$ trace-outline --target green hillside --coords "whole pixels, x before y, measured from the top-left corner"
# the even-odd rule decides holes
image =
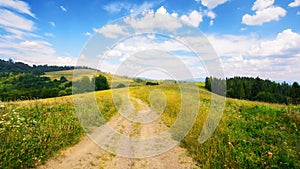
[[[202,144],[197,141],[200,132],[209,110],[211,98],[211,93],[206,90],[200,86],[200,107],[198,116],[194,125],[190,132],[181,142],[181,146],[185,147],[201,168],[300,168],[300,146],[299,142],[300,106],[289,106],[277,104],[271,104],[233,99],[227,99],[224,113],[222,119],[212,137]],[[72,96],[67,96],[63,97],[28,101],[10,102],[4,102],[0,103],[0,164],[1,168],[24,168],[33,167],[44,162],[60,150],[72,145],[76,144],[84,133],[76,117]],[[171,126],[176,119],[180,105],[180,93],[177,85],[160,85],[158,86],[144,86],[129,88],[130,95],[140,99],[146,103],[149,103],[149,95],[151,91],[158,89],[164,92],[168,99],[168,103],[164,112],[161,117],[165,124]],[[111,90],[95,92],[99,107],[107,120],[117,112],[112,99]],[[172,134],[176,135],[176,131]]]
[[[130,83],[130,86],[136,86],[143,85],[146,83],[140,82],[136,82],[134,79],[116,75],[108,73],[90,69],[76,69],[76,74],[74,77],[74,70],[67,70],[59,71],[47,72],[42,76],[48,77],[53,80],[55,79],[59,80],[61,76],[67,77],[66,78],[67,80],[72,81],[80,80],[83,76],[87,76],[91,79],[95,76],[102,75],[106,77],[108,81],[112,88],[116,87],[118,84],[123,83]]]

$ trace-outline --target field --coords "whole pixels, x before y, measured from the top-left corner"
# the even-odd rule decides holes
[[[61,76],[63,76],[69,81],[75,81],[80,80],[83,76],[87,76],[91,79],[95,76],[102,75],[106,77],[108,82],[112,88],[116,87],[118,84],[122,83],[127,84],[127,83],[131,85],[129,86],[137,86],[144,85],[144,83],[138,83],[133,80],[133,79],[125,77],[112,74],[98,71],[90,69],[76,69],[76,74],[74,77],[74,70],[55,71],[51,72],[46,72],[44,76],[48,77],[52,80],[57,79],[55,80],[59,80]]]
[[[214,134],[205,143],[199,143],[197,140],[210,107],[211,93],[207,91],[199,83],[200,95],[200,109],[195,123],[193,127],[186,137],[181,142],[181,146],[186,148],[191,157],[196,161],[198,166],[202,168],[300,168],[300,137],[299,133],[300,117],[300,106],[291,106],[227,99],[224,114]],[[1,168],[24,168],[33,167],[44,162],[62,149],[76,144],[81,138],[84,133],[82,128],[78,122],[73,104],[72,96],[40,100],[16,102],[10,102],[0,103],[0,164]],[[179,89],[176,85],[161,85],[157,86],[142,86],[129,88],[129,92],[131,96],[137,98],[150,105],[149,95],[152,91],[157,90],[163,91],[167,99],[167,105],[165,110],[161,117],[163,121],[167,126],[171,126],[175,121],[178,115],[180,108],[181,99]],[[104,114],[105,119],[110,119],[117,111],[111,98],[111,90],[96,92],[97,104]],[[172,133],[175,138],[180,129],[174,129]]]

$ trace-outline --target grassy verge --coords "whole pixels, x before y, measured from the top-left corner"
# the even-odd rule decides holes
[[[84,132],[79,122],[75,111],[72,96],[57,98],[32,101],[12,102],[0,103],[0,168],[29,168],[34,167],[38,164],[42,164],[49,158],[55,154],[60,150],[78,143]],[[97,102],[99,107],[106,120],[107,120],[116,113],[116,111],[111,98],[111,91],[96,92]]]
[[[200,88],[200,107],[198,116],[192,129],[186,137],[181,142],[181,146],[185,147],[201,168],[300,168],[300,137],[299,133],[300,119],[300,106],[290,106],[243,101],[232,99],[227,99],[225,110],[222,119],[212,137],[202,144],[197,141],[199,135],[210,108],[210,93]],[[175,122],[180,108],[180,96],[179,89],[175,86],[166,85],[166,86],[134,88],[130,90],[132,96],[139,98],[149,104],[148,96],[152,90],[157,89],[163,90],[167,96],[168,102],[165,111],[162,115],[162,119],[169,127]]]

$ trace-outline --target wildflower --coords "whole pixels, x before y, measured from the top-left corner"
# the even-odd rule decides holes
[[[6,105],[2,104],[1,103],[0,108],[5,108],[5,106]]]
[[[284,130],[286,128],[284,127],[280,127],[280,130]]]
[[[273,153],[269,151],[267,154],[268,154],[268,158],[272,158]]]
[[[251,139],[253,143],[256,139],[254,138],[253,138]]]
[[[282,162],[280,160],[280,165],[282,165]]]

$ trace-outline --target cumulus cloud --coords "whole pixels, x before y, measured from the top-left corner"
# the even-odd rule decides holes
[[[224,72],[227,77],[240,76],[250,76],[255,77],[260,76],[258,77],[275,80],[280,80],[299,81],[300,66],[300,62],[299,57],[281,58],[270,58],[266,57],[262,58],[249,58],[240,56],[242,57],[234,57],[222,58],[223,65],[224,69]]]
[[[252,8],[253,11],[258,10],[262,10],[272,6],[274,4],[275,0],[256,0],[254,3],[254,4]]]
[[[219,57],[220,56],[225,56],[240,57],[247,54],[247,52],[251,47],[254,44],[258,42],[258,41],[255,37],[249,36],[225,35],[220,36],[214,35],[207,35],[207,38],[215,50]]]
[[[120,36],[121,35],[127,35],[128,33],[126,32],[124,27],[117,24],[109,24],[111,25],[107,25],[99,29],[94,29],[94,31],[103,35],[108,38],[116,38]]]
[[[181,20],[182,20],[187,23],[191,25],[191,26],[198,27],[199,25],[203,20],[202,18],[203,16],[201,13],[195,10],[194,10],[188,15],[183,15],[181,16]]]
[[[210,18],[211,19],[215,19],[216,17],[216,15],[213,11],[209,10],[205,10],[204,14]]]
[[[300,34],[294,32],[290,29],[286,29],[278,34],[275,39],[271,40],[265,40],[252,47],[248,52],[250,56],[277,56],[279,55],[288,57],[293,56],[294,56],[300,52],[300,47],[299,49],[300,43]]]
[[[286,29],[276,35],[276,37],[272,39],[259,39],[253,35],[245,35],[241,36],[233,35],[224,35],[220,36],[214,35],[207,35],[207,37],[219,56],[225,56],[238,57],[242,56],[253,57],[266,57],[283,56],[288,57],[295,56],[299,55],[300,51],[300,34],[294,32],[290,29]]]
[[[141,17],[130,16],[125,18],[124,21],[125,23],[130,25],[134,30],[139,31],[150,31],[154,29],[157,29],[170,31],[174,31],[182,27],[184,23],[185,24],[190,25],[194,27],[198,27],[201,22],[203,21],[203,17],[202,13],[195,10],[194,10],[188,14],[185,14],[181,16],[178,15],[178,13],[169,13],[165,7],[161,5],[161,7],[156,10],[157,11],[149,10],[143,11]]]
[[[166,9],[162,6],[155,12],[153,10],[149,10],[143,11],[142,15],[143,16],[138,18],[131,16],[127,17],[124,19],[125,23],[129,24],[131,27],[138,31],[151,31],[151,30],[156,28],[166,30],[173,31],[182,26],[181,22],[174,16],[177,16],[177,14],[169,14]]]
[[[245,35],[241,36],[233,35],[207,35],[208,39],[222,60],[224,71],[226,76],[259,76],[263,78],[270,78],[276,80],[283,80],[281,79],[296,81],[294,80],[299,80],[300,66],[299,58],[300,48],[300,34],[292,31],[291,29],[286,29],[279,33],[274,38],[270,39],[260,39],[253,35]],[[287,77],[286,74],[291,74]]]
[[[274,0],[256,0],[253,5],[252,10],[255,11],[255,15],[245,14],[242,19],[242,23],[253,26],[254,25],[261,25],[263,24],[274,20],[277,21],[282,17],[284,17],[286,14],[286,10],[281,7],[274,6]]]
[[[207,7],[207,8],[211,9],[215,8],[220,5],[223,4],[229,0],[202,0],[202,5]]]
[[[3,0],[1,1],[0,2],[0,8],[1,6],[3,7],[12,9],[20,13],[23,13],[35,18],[35,16],[30,10],[30,6],[26,3],[22,1],[16,0]]]
[[[300,0],[295,0],[295,1],[290,3],[288,6],[291,7],[296,7],[300,6]]]
[[[107,57],[118,57],[122,56],[122,52],[119,50],[109,50],[106,54]]]

